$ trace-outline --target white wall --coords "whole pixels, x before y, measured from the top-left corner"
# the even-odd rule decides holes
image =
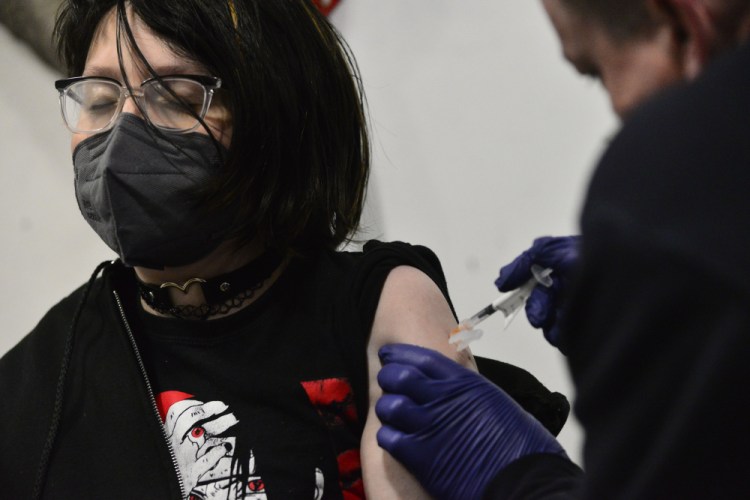
[[[32,328],[49,308],[85,281],[98,262],[112,258],[112,254],[85,222],[78,210],[74,195],[72,162],[69,144],[70,136],[61,119],[54,80],[61,77],[39,62],[33,53],[11,36],[5,27],[0,25],[0,151],[0,233],[2,240],[0,251],[0,319],[3,333],[0,337],[0,353],[4,353]]]
[[[498,296],[493,284],[499,268],[529,246],[535,236],[577,233],[577,219],[591,167],[616,123],[601,87],[579,76],[562,60],[557,40],[539,1],[453,0],[344,0],[331,17],[348,41],[359,62],[369,102],[373,129],[374,161],[371,200],[374,221],[368,236],[402,240],[427,245],[440,256],[458,315],[469,316]],[[525,367],[551,389],[573,396],[563,358],[520,316],[503,332],[503,319],[497,315],[484,323],[485,337],[471,346],[475,353]],[[573,417],[559,438],[574,460],[580,462],[581,432]]]
[[[577,76],[560,60],[558,43],[537,1],[443,0],[344,0],[331,18],[350,43],[362,70],[372,119],[374,163],[365,237],[427,244],[441,257],[458,315],[470,315],[497,296],[493,283],[499,267],[512,259],[538,235],[576,233],[577,217],[590,169],[614,122],[601,89]],[[74,198],[68,135],[61,122],[52,81],[57,77],[0,27],[0,182],[0,232],[3,236],[0,264],[0,315],[4,333],[0,338],[0,353],[5,352],[30,330],[49,307],[84,281],[97,263],[113,256],[80,217]],[[485,337],[471,347],[478,354],[513,363],[533,372],[547,387],[573,396],[562,357],[521,316],[504,332],[501,318],[494,317],[485,322]],[[573,417],[559,438],[574,460],[580,461],[581,432]]]

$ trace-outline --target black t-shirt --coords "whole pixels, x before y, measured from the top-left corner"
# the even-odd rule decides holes
[[[364,497],[359,452],[364,416],[356,401],[365,395],[365,346],[384,281],[391,268],[404,263],[422,269],[445,289],[438,261],[428,249],[398,243],[386,244],[373,243],[365,254],[328,252],[310,259],[295,258],[279,279],[264,295],[241,311],[224,318],[204,322],[152,316],[141,309],[133,289],[128,291],[127,313],[152,386],[163,422],[185,484],[184,493],[195,498],[227,498],[263,498],[304,499]]]

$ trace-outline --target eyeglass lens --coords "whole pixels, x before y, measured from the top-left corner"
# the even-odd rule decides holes
[[[158,127],[173,131],[186,131],[195,128],[199,121],[196,117],[203,118],[208,104],[208,93],[201,83],[186,78],[168,78],[161,81],[155,80],[147,83],[141,87],[142,97],[138,97],[140,104],[151,123]],[[114,82],[95,80],[84,80],[73,84],[66,89],[63,95],[63,114],[70,128],[77,132],[95,132],[107,128],[114,120],[121,108],[121,101],[124,95],[122,88]]]

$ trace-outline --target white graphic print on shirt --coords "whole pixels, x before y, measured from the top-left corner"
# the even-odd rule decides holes
[[[255,473],[255,458],[251,450],[248,460],[247,468],[248,478],[243,482],[243,475],[233,463],[236,440],[228,431],[239,422],[226,404],[220,401],[205,402],[193,399],[193,395],[179,391],[164,391],[157,396],[157,406],[160,410],[166,432],[176,459],[183,482],[183,497],[187,500],[212,499],[267,500],[264,483],[261,477]],[[322,500],[325,484],[323,472],[316,467],[313,500]]]
[[[261,478],[255,474],[255,460],[251,451],[247,466],[249,476],[244,487],[238,470],[232,466],[236,439],[226,433],[239,422],[223,402],[217,401],[206,402],[190,399],[191,395],[177,391],[168,391],[159,395],[159,401],[163,406],[165,429],[175,455],[183,481],[183,497],[187,499],[206,499],[217,498],[228,499],[266,500],[265,487]]]

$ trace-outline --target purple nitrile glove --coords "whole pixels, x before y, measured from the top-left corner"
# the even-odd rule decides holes
[[[378,382],[385,394],[376,403],[375,411],[383,425],[377,433],[378,444],[404,465],[436,499],[472,500],[481,498],[487,486],[500,471],[515,460],[530,454],[545,453],[565,455],[563,448],[545,428],[501,389],[482,376],[464,367],[435,351],[407,344],[388,344],[378,351],[383,366],[378,375]]]
[[[535,264],[545,268],[552,268],[552,283],[551,287],[536,286],[527,300],[525,308],[529,323],[536,328],[541,328],[547,341],[554,346],[559,346],[559,334],[560,317],[563,299],[570,275],[578,260],[580,241],[580,236],[567,236],[565,237],[542,237],[534,240],[533,245],[510,263],[501,268],[495,284],[500,292],[507,292],[516,289],[532,278],[531,266]]]

